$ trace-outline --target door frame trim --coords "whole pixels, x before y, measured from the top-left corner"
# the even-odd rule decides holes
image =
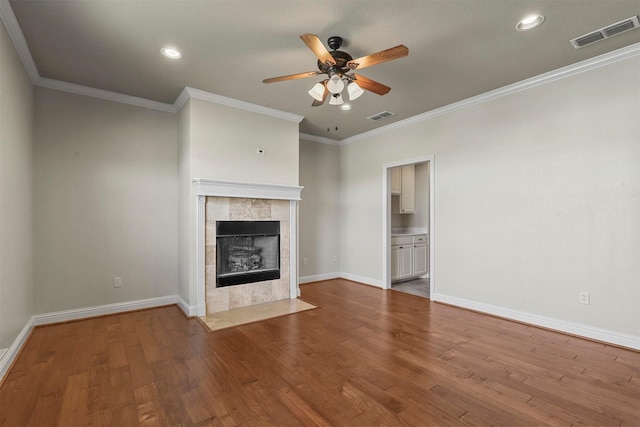
[[[391,259],[390,255],[391,229],[391,176],[390,169],[394,167],[429,162],[429,258],[428,262],[429,266],[429,274],[430,294],[435,294],[436,285],[435,276],[435,227],[435,169],[434,154],[382,164],[382,173],[383,182],[382,189],[383,207],[382,211],[383,215],[382,246],[383,272],[382,270],[382,287],[385,289],[391,289]]]

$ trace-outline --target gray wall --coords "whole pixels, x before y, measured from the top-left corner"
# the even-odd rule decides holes
[[[38,87],[35,94],[35,166],[36,298],[37,312],[41,313],[177,294],[177,115]],[[122,288],[114,288],[113,282],[115,276],[122,277]]]
[[[434,154],[435,188],[435,291],[439,294],[629,334],[640,335],[640,149],[640,58],[634,57],[434,118],[341,147],[341,237],[342,271],[380,282],[382,278],[382,164]],[[591,305],[581,305],[577,302],[581,291],[591,292]]]
[[[339,161],[339,147],[300,139],[300,185],[304,187],[299,208],[299,275],[302,280],[312,280],[318,276],[339,272],[339,261],[340,257],[339,246],[340,220],[339,200],[340,186]],[[306,266],[302,264],[305,258],[309,261]]]
[[[32,181],[33,165],[32,161],[33,131],[33,89],[25,70],[6,32],[4,25],[0,23],[0,349],[9,347],[34,313],[33,295],[34,291],[33,270]]]

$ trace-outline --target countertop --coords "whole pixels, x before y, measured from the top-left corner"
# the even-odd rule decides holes
[[[399,236],[420,235],[428,235],[428,228],[424,227],[412,227],[410,228],[392,228],[391,232],[391,236]]]

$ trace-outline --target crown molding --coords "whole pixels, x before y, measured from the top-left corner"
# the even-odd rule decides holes
[[[330,138],[317,136],[309,134],[304,133],[300,133],[299,135],[300,139],[316,142],[321,143],[333,145],[342,145],[341,141],[339,140],[334,139]]]
[[[305,117],[294,114],[235,99],[189,87],[186,86],[174,104],[174,111],[179,111],[183,106],[187,99],[192,98],[198,99],[231,107],[268,116],[293,122],[300,123]]]
[[[26,40],[8,0],[0,0],[0,18],[4,24],[8,34],[21,60],[32,83],[35,84],[40,78],[39,74],[29,50]]]
[[[541,85],[550,83],[555,81],[640,55],[640,42],[632,45],[546,73],[463,100],[378,128],[341,140],[340,144],[345,145],[397,130],[402,128],[446,114],[500,98]]]
[[[185,87],[181,92],[174,102],[173,105],[174,111],[176,111],[176,113],[180,112],[186,103],[190,98],[191,97],[190,95],[187,87]]]
[[[38,86],[76,94],[137,106],[172,113],[176,112],[173,105],[133,96],[123,94],[76,84],[48,78],[40,78],[36,84]]]

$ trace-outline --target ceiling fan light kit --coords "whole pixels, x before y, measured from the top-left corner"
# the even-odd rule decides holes
[[[318,83],[312,87],[308,92],[310,96],[319,101],[323,101],[323,96],[325,89],[325,85],[322,83]]]
[[[354,81],[353,81],[349,83],[347,87],[349,96],[349,100],[354,100],[361,96],[364,92],[364,90]]]
[[[341,94],[339,93],[335,93],[334,95],[333,93],[329,102],[330,105],[340,105],[344,104],[344,101]]]
[[[329,105],[342,105],[344,101],[341,94],[346,85],[350,101],[354,100],[361,96],[367,90],[383,96],[390,91],[390,87],[355,73],[349,74],[353,71],[400,58],[408,55],[408,48],[402,44],[395,47],[359,58],[354,60],[348,53],[338,50],[342,44],[342,38],[337,36],[330,37],[327,44],[333,51],[328,51],[317,36],[312,34],[304,34],[299,36],[318,58],[317,64],[319,71],[314,71],[265,79],[262,83],[272,83],[282,81],[316,76],[325,73],[329,78],[313,86],[308,92],[314,99],[312,106],[321,106],[330,93]]]
[[[345,86],[343,81],[339,75],[337,74],[333,74],[327,83],[327,88],[332,94],[336,94],[341,93]]]

